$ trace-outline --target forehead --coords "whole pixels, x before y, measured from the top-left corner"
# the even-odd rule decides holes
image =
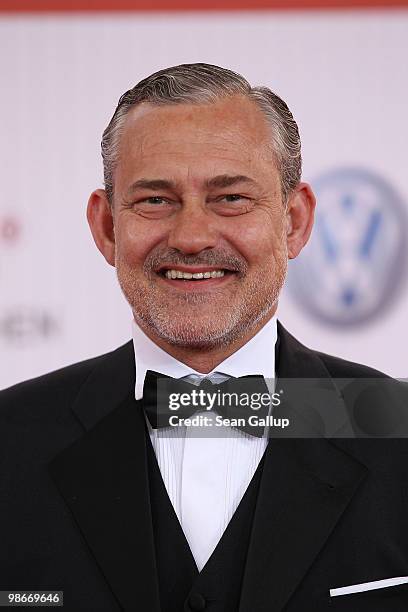
[[[131,110],[126,117],[119,148],[119,166],[131,164],[134,170],[148,167],[153,170],[164,163],[167,165],[188,163],[189,167],[199,164],[204,165],[231,163],[237,166],[256,165],[266,159],[269,165],[272,154],[272,135],[271,128],[263,114],[253,101],[240,95],[226,98],[210,104],[180,104],[159,106],[148,103],[142,103]]]

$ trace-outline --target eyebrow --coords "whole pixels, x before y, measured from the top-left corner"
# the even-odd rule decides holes
[[[128,190],[128,193],[131,194],[135,191],[139,189],[148,189],[154,191],[154,190],[169,189],[175,188],[176,184],[172,181],[161,179],[146,179],[142,178],[132,183]]]
[[[235,185],[239,183],[243,183],[255,185],[258,184],[252,179],[244,175],[238,175],[232,176],[224,174],[212,178],[205,181],[206,187],[211,188],[224,188],[229,187]]]
[[[252,185],[257,185],[256,181],[244,175],[233,175],[222,174],[224,175],[219,175],[205,181],[204,182],[205,187],[210,188],[224,188],[233,186],[239,183],[244,183]],[[143,178],[132,183],[127,192],[131,194],[139,189],[147,189],[152,191],[166,189],[176,189],[179,184],[170,180],[160,179],[147,179]]]

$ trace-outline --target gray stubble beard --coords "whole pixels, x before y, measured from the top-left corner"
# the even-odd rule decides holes
[[[248,286],[245,293],[251,298],[243,302],[234,309],[229,309],[222,314],[223,324],[214,326],[211,321],[206,321],[196,325],[193,316],[188,317],[187,323],[185,317],[182,323],[176,320],[179,314],[172,315],[170,311],[173,305],[163,303],[161,295],[156,295],[156,283],[148,279],[150,285],[139,286],[132,269],[123,269],[121,265],[117,266],[117,274],[120,286],[128,302],[132,309],[135,320],[141,328],[150,331],[149,335],[156,336],[171,345],[187,348],[208,350],[231,344],[251,333],[261,321],[269,319],[268,315],[276,305],[286,277],[287,263],[282,261],[276,270],[271,289],[265,296],[262,291],[264,284],[262,279],[254,279]],[[186,293],[179,296],[179,303],[183,306],[194,308],[208,301],[208,294],[190,294]]]

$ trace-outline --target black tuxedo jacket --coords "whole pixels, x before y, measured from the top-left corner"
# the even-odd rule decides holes
[[[0,590],[63,590],[65,612],[160,611],[146,461],[147,436],[141,407],[134,399],[134,362],[132,341],[117,350],[15,386],[0,393]],[[241,592],[239,612],[308,612],[345,611],[396,612],[408,610],[408,586],[398,586],[361,593],[330,597],[329,589],[408,575],[408,445],[405,439],[277,439],[270,440],[264,458],[263,475],[254,516]],[[324,378],[330,386],[333,377],[356,378],[383,376],[377,371],[305,348],[278,323],[279,345],[278,376]]]

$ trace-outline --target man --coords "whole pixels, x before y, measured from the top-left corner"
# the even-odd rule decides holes
[[[119,282],[133,313],[133,340],[117,350],[10,388],[1,394],[3,509],[0,584],[2,590],[63,590],[66,611],[140,611],[306,612],[310,610],[401,611],[408,608],[408,536],[406,528],[408,447],[403,439],[364,440],[342,435],[347,429],[363,431],[352,384],[341,388],[336,379],[370,379],[384,376],[374,370],[308,349],[292,337],[276,319],[278,298],[285,279],[288,259],[297,257],[311,234],[315,201],[310,185],[301,182],[300,141],[297,126],[286,104],[266,87],[252,88],[242,76],[218,66],[191,64],[165,69],[143,80],[122,96],[102,141],[105,187],[90,194],[87,217],[96,244],[109,264],[116,267]],[[268,427],[258,436],[224,424],[220,435],[203,436],[202,426],[158,427],[149,398],[155,381],[175,379],[178,385],[227,384],[254,375],[270,387],[274,379],[318,379],[330,391],[329,414],[337,417],[344,408],[347,419],[336,424],[338,436],[323,436],[314,404],[294,413],[313,421],[317,435],[269,436]]]

